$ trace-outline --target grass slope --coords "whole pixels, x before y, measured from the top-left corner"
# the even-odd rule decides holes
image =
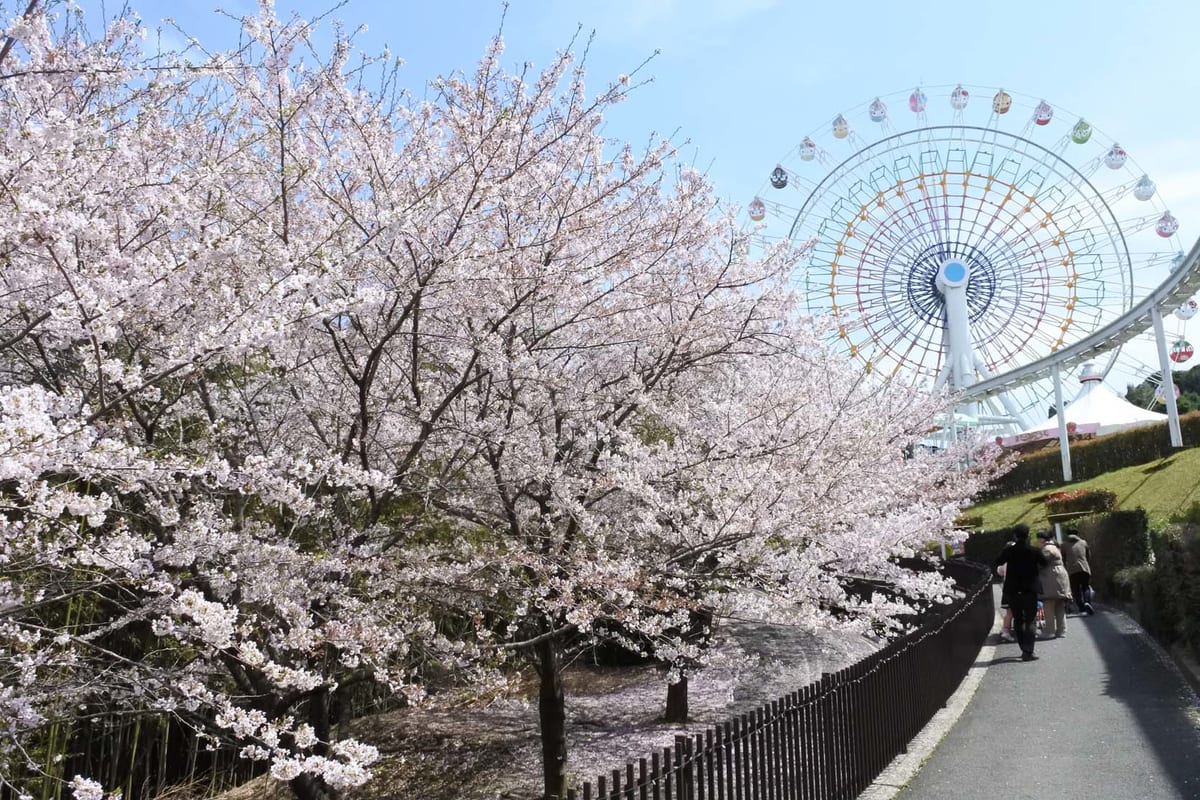
[[[1044,498],[1046,494],[1068,488],[1104,489],[1115,492],[1121,509],[1145,508],[1152,527],[1159,527],[1167,523],[1171,516],[1186,509],[1194,502],[1200,502],[1200,447],[1180,451],[1167,458],[1110,472],[1095,478],[979,504],[966,513],[982,516],[984,529],[994,529],[1024,522],[1032,528],[1046,525]]]

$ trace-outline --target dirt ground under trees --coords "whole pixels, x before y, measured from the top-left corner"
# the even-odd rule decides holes
[[[606,668],[576,663],[564,672],[567,697],[569,770],[578,784],[672,745],[677,734],[694,733],[798,689],[865,656],[879,645],[864,638],[827,633],[815,634],[786,626],[743,623],[731,626],[718,646],[718,663],[692,675],[689,681],[690,723],[683,725],[662,723],[666,694],[665,673],[654,666]],[[539,800],[541,759],[535,698],[506,697],[481,706],[447,709],[406,709],[356,720],[350,727],[353,735],[379,748],[382,757],[369,784],[345,794],[347,800],[391,800],[402,796],[432,800]],[[221,796],[221,800],[284,800],[291,796],[286,786],[263,776]]]

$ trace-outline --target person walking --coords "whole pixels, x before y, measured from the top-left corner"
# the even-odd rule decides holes
[[[1071,597],[1069,575],[1063,564],[1062,554],[1050,531],[1044,529],[1037,534],[1045,561],[1039,572],[1041,591],[1039,596],[1043,604],[1044,618],[1043,634],[1045,638],[1060,638],[1066,635],[1066,603]]]
[[[1071,593],[1074,604],[1081,613],[1085,612],[1089,615],[1096,613],[1090,601],[1091,589],[1090,547],[1087,541],[1082,538],[1072,529],[1067,537],[1062,553],[1065,568],[1068,574]]]
[[[1010,607],[1013,611],[1013,626],[1022,654],[1022,661],[1032,661],[1037,659],[1034,650],[1036,638],[1036,621],[1038,597],[1041,591],[1040,570],[1047,562],[1042,550],[1030,546],[1028,525],[1020,524],[1014,528],[1014,541],[999,554],[992,568],[997,571],[1001,565],[1006,565],[1003,591],[1007,593]]]
[[[1010,587],[1007,575],[1007,566],[997,560],[996,574],[1002,579],[1002,584],[1000,606],[1005,611],[1000,636],[1000,642],[1013,642],[1017,639],[1013,634],[1013,611],[1010,604]],[[1019,539],[1027,535],[1027,526],[1017,525],[1012,530],[1009,540],[1003,547],[1001,553],[1006,552]]]

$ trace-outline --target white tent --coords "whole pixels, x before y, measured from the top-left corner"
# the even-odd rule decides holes
[[[1101,435],[1139,426],[1164,422],[1168,419],[1166,414],[1146,410],[1128,402],[1104,385],[1101,374],[1097,370],[1093,362],[1084,363],[1079,380],[1081,385],[1075,397],[1066,407],[1065,416],[1066,422],[1080,427],[1097,425],[1096,434]],[[1056,418],[1049,418],[1021,433],[1026,434],[1045,431],[1057,437],[1058,423]]]

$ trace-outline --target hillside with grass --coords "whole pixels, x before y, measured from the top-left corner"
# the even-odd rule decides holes
[[[1044,497],[1048,494],[1065,489],[1101,489],[1115,492],[1121,509],[1145,508],[1152,527],[1160,527],[1194,503],[1200,502],[1200,447],[1177,451],[1165,458],[1112,471],[1091,479],[1046,488],[979,504],[966,513],[982,518],[982,528],[991,530],[1024,522],[1032,528],[1047,525]]]

